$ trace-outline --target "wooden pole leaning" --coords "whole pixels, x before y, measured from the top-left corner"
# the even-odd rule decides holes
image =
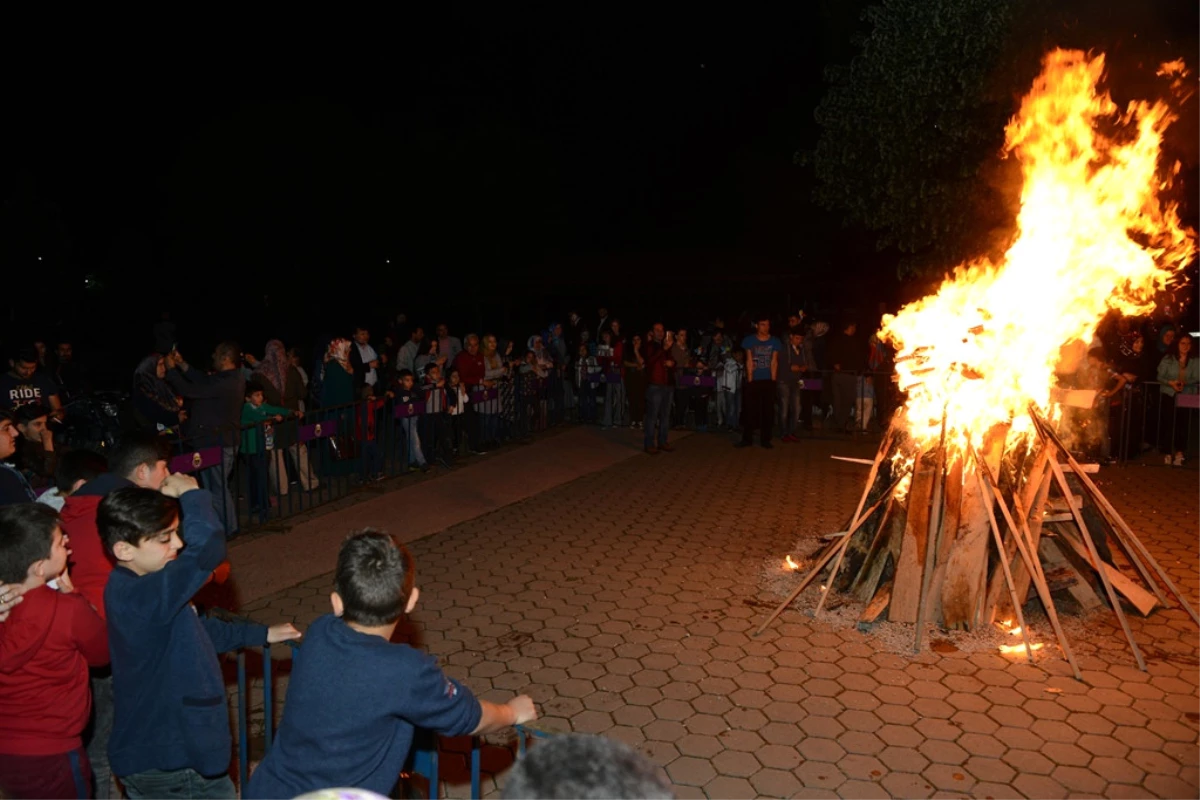
[[[883,502],[890,496],[902,478],[897,478],[866,512],[862,515],[841,540],[822,557],[813,569],[781,604],[774,610],[753,634],[756,638],[766,629],[771,622],[781,614],[812,581],[835,555],[844,551],[854,534],[879,506]]]
[[[986,502],[985,507],[1005,580],[1016,617],[1029,663],[1033,663],[1034,659],[1028,635],[1028,630],[1024,617],[1022,608],[1016,594],[1015,583],[1010,569],[1008,557],[994,512],[992,502]],[[981,495],[987,499],[990,495],[984,477],[983,471],[987,466],[982,465],[975,448],[971,446],[970,454],[980,468],[975,472]],[[1020,535],[1014,528],[1013,533],[1014,537]]]

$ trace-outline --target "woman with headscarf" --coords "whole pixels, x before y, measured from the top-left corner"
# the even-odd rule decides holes
[[[1194,432],[1194,406],[1180,405],[1178,395],[1194,395],[1200,393],[1200,362],[1194,352],[1195,341],[1185,333],[1175,339],[1173,348],[1160,362],[1157,371],[1161,399],[1159,447],[1164,456],[1164,462],[1169,465],[1182,466]]]
[[[264,401],[268,404],[289,409],[297,413],[294,417],[274,426],[274,448],[268,456],[271,480],[277,488],[279,496],[288,495],[289,480],[284,454],[289,453],[295,466],[301,486],[307,491],[317,488],[318,482],[310,473],[307,447],[299,441],[297,419],[302,411],[303,381],[299,372],[292,363],[282,341],[274,339],[267,342],[263,359],[257,362],[253,375],[263,388]]]
[[[138,431],[157,433],[166,432],[186,419],[186,412],[182,410],[182,400],[173,391],[165,380],[166,368],[163,355],[151,354],[140,362],[134,373],[132,399],[133,419]]]

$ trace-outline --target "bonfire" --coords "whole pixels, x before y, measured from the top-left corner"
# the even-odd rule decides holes
[[[1013,242],[997,263],[982,259],[957,267],[936,292],[884,318],[880,336],[897,348],[896,379],[906,398],[886,432],[857,507],[845,530],[832,535],[808,577],[759,629],[760,633],[819,574],[828,573],[815,614],[819,614],[830,591],[849,592],[867,606],[859,625],[881,620],[914,624],[916,651],[929,621],[950,629],[974,629],[1001,621],[1024,639],[1019,647],[1031,661],[1034,652],[1021,611],[1032,588],[1040,599],[1065,657],[1080,674],[1060,624],[1052,593],[1066,590],[1083,609],[1107,605],[1117,617],[1141,669],[1146,667],[1128,624],[1121,598],[1143,615],[1175,598],[1200,625],[1194,609],[1089,477],[1098,467],[1077,462],[1063,442],[1064,407],[1091,399],[1055,386],[1063,355],[1089,339],[1110,309],[1132,316],[1152,311],[1155,296],[1177,279],[1196,253],[1195,232],[1181,226],[1176,206],[1163,198],[1180,166],[1159,164],[1163,133],[1175,118],[1165,102],[1136,101],[1121,110],[1101,87],[1105,57],[1056,49],[1044,58],[1044,68],[1006,129],[1005,154],[1018,160],[1024,180]],[[1178,91],[1186,71],[1180,61],[1159,69]]]

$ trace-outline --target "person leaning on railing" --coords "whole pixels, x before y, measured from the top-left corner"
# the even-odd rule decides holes
[[[1174,349],[1160,360],[1157,375],[1160,385],[1162,409],[1160,416],[1160,436],[1159,449],[1164,455],[1164,462],[1179,467],[1184,463],[1191,426],[1189,416],[1194,409],[1180,406],[1177,395],[1193,395],[1200,392],[1200,363],[1194,354],[1195,344],[1191,336],[1181,335],[1175,340]]]

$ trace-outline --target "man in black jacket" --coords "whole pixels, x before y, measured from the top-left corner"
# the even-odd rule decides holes
[[[184,425],[185,447],[192,451],[215,446],[222,447],[222,465],[200,470],[196,476],[201,485],[211,493],[218,518],[223,520],[227,539],[238,534],[237,507],[229,487],[240,444],[241,411],[245,401],[245,380],[240,364],[242,355],[237,342],[226,341],[217,345],[212,355],[212,372],[207,374],[190,367],[177,351],[170,352],[165,359],[169,369],[166,378],[173,390],[189,402],[188,417]]]

